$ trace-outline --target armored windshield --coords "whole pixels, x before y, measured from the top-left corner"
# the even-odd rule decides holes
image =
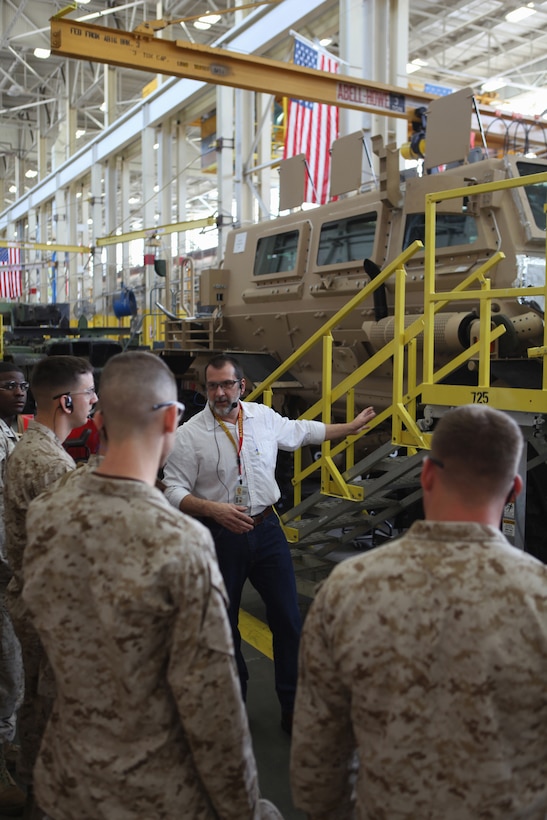
[[[325,266],[333,264],[342,264],[367,258],[372,257],[377,221],[377,213],[347,217],[324,223],[321,228],[317,259],[318,266]]]
[[[296,266],[299,235],[298,229],[269,236],[258,239],[253,275],[258,276],[284,272],[291,272]]]
[[[435,242],[436,248],[444,248],[459,245],[466,245],[474,243],[478,237],[478,232],[475,218],[467,213],[457,214],[437,213],[435,224]],[[419,239],[425,246],[425,213],[416,213],[407,215],[403,245],[403,251],[414,241]]]
[[[547,181],[542,183],[525,187],[524,190],[531,209],[535,224],[538,228],[545,231],[546,225],[546,217],[544,207],[547,201]],[[536,174],[546,171],[546,166],[536,164],[531,162],[517,161],[517,168],[520,176]]]

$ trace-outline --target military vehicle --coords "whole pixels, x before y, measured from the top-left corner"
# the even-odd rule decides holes
[[[542,285],[545,281],[545,203],[547,199],[547,180],[524,187],[474,194],[474,186],[547,172],[547,159],[487,150],[482,147],[469,150],[470,111],[460,117],[460,135],[453,146],[442,129],[447,110],[454,114],[455,103],[445,98],[431,105],[433,125],[428,124],[423,174],[400,173],[397,146],[382,147],[381,139],[373,142],[381,167],[378,186],[310,210],[298,210],[276,219],[238,228],[229,234],[222,267],[202,272],[197,314],[184,322],[167,322],[167,354],[184,349],[188,355],[184,363],[198,375],[211,350],[228,349],[244,355],[250,378],[256,383],[283,361],[417,239],[425,244],[425,202],[428,195],[449,190],[464,192],[437,205],[435,231],[435,276],[437,289],[450,291],[498,252],[505,256],[488,272],[495,290]],[[538,382],[540,367],[526,358],[528,348],[543,344],[543,305],[540,296],[516,298],[513,294],[492,303],[493,323],[506,328],[493,354],[494,379],[515,386]],[[394,278],[333,328],[333,380],[342,379],[393,338]],[[436,366],[467,348],[478,336],[478,302],[452,302],[435,317],[435,346]],[[293,367],[282,391],[285,397],[300,396],[300,407],[316,402],[322,379],[321,351],[311,351]],[[423,311],[426,248],[414,254],[405,265],[407,324]],[[357,404],[384,407],[392,400],[391,363],[386,361],[385,367],[357,387]],[[471,93],[454,94],[468,106]],[[439,106],[441,117],[433,118],[433,106]],[[468,367],[460,377],[474,379]],[[459,130],[450,118],[450,131]],[[422,133],[415,144],[423,147]]]
[[[438,118],[411,143],[411,153],[425,154],[422,171],[400,172],[397,147],[373,140],[380,167],[378,184],[310,210],[297,210],[275,219],[237,228],[229,234],[222,266],[201,272],[198,308],[190,317],[173,316],[166,322],[166,356],[194,389],[203,378],[203,368],[213,352],[233,352],[241,361],[253,388],[274,374],[273,405],[288,415],[317,414],[328,402],[335,419],[348,413],[346,386],[354,373],[366,373],[352,388],[356,408],[373,404],[382,419],[386,408],[409,401],[415,421],[407,414],[412,437],[396,433],[390,419],[360,442],[349,468],[326,455],[314,454],[322,461],[320,489],[300,489],[293,505],[286,500],[282,517],[289,539],[305,553],[322,554],[368,535],[382,522],[398,531],[419,514],[419,454],[414,447],[427,447],[427,434],[448,403],[487,402],[518,413],[530,445],[533,470],[529,474],[527,507],[512,512],[503,527],[515,543],[546,559],[544,480],[547,445],[543,431],[545,333],[544,329],[547,160],[521,153],[470,146],[470,114],[450,119],[443,99]],[[410,390],[422,377],[426,360],[418,356],[413,374],[408,353],[402,360],[392,341],[402,339],[396,313],[397,291],[395,270],[386,279],[383,274],[404,254],[404,329],[423,317],[429,268],[434,267],[434,290],[451,295],[433,316],[433,369],[446,373],[440,383],[470,387],[467,393],[446,393],[436,406],[432,390]],[[306,345],[330,325],[332,367],[327,385],[323,345]],[[485,366],[479,360],[480,337],[498,329],[497,339],[483,343],[489,360]],[[480,292],[486,284],[493,292],[485,325]],[[404,384],[396,400],[394,376],[398,370]],[[311,474],[299,467],[293,485]],[[417,347],[428,345],[425,334],[417,333]],[[460,295],[463,282],[472,282],[470,292]],[[378,366],[367,372],[366,365],[377,358]],[[460,92],[467,107],[472,93]],[[383,283],[367,295],[376,280]],[[541,394],[532,400],[526,390]]]

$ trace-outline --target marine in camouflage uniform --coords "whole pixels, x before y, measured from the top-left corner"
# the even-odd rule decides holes
[[[441,455],[426,462],[422,476],[427,522],[416,522],[402,538],[365,555],[349,559],[336,568],[320,590],[306,619],[302,641],[291,762],[294,802],[314,820],[339,820],[349,818],[384,820],[461,820],[469,818],[546,820],[547,809],[547,566],[509,545],[497,526],[462,519],[462,508],[441,509],[439,516],[428,502],[428,480],[438,484],[457,468],[455,455]],[[478,484],[470,477],[468,491],[472,496],[485,478],[464,439],[461,452],[476,472]],[[495,515],[501,511],[513,476],[500,489]],[[477,436],[493,416],[478,411]],[[512,445],[498,435],[498,450]],[[475,423],[474,411],[467,422]]]
[[[61,442],[53,432],[35,421],[31,421],[27,430],[17,444],[7,463],[4,494],[5,502],[6,543],[8,558],[13,574],[7,590],[6,599],[16,633],[21,644],[25,674],[25,697],[18,714],[18,729],[21,751],[17,775],[26,783],[32,783],[32,771],[54,692],[54,679],[21,597],[23,585],[22,562],[27,541],[26,534],[26,516],[30,502],[61,476],[76,467],[74,460],[64,449]]]
[[[15,712],[22,698],[23,686],[23,678],[21,654],[19,643],[15,635],[11,621],[4,602],[5,593],[11,574],[5,551],[4,500],[3,487],[6,462],[18,439],[17,435],[4,420],[0,417],[0,646],[1,650],[0,659],[0,743],[13,740],[15,732]]]
[[[30,502],[61,476],[75,468],[75,462],[61,445],[71,430],[83,424],[96,398],[92,368],[88,361],[72,356],[51,356],[42,360],[34,367],[31,378],[31,388],[37,404],[37,413],[8,459],[6,469],[4,494],[5,506],[6,552],[13,575],[7,588],[6,601],[22,651],[25,681],[24,699],[17,716],[19,738],[21,749],[17,767],[18,777],[30,787],[32,783],[32,771],[55,690],[54,677],[21,597],[23,586],[22,564],[26,543],[26,515]],[[27,790],[27,809],[32,803],[32,789]]]
[[[134,352],[112,358],[101,375],[101,410],[95,417],[101,430],[109,429],[105,458],[96,470],[79,470],[66,477],[30,505],[28,516],[29,539],[24,558],[24,596],[55,672],[58,692],[35,770],[35,789],[39,805],[55,820],[180,820],[239,820],[281,817],[274,807],[259,798],[256,770],[245,710],[241,699],[223,585],[208,529],[172,508],[154,484],[160,455],[166,455],[176,428],[175,401],[160,401],[175,393],[175,382],[166,365],[151,354]]]

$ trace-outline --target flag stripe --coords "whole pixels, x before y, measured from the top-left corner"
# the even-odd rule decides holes
[[[308,170],[304,193],[304,201],[322,204],[327,203],[329,196],[330,152],[332,141],[338,137],[339,111],[337,107],[307,101],[290,99],[288,109],[284,153],[284,159],[300,154],[305,154]],[[339,64],[335,58],[318,51],[296,37],[294,57],[295,64],[330,72],[337,73]]]
[[[0,298],[5,299],[10,299],[22,297],[22,275],[20,253],[20,248],[8,247],[10,248],[0,248]]]

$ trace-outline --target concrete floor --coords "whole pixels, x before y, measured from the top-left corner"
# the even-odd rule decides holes
[[[289,774],[290,737],[280,727],[280,707],[275,693],[274,684],[273,662],[248,645],[243,644],[243,653],[248,667],[249,677],[247,700],[247,708],[262,796],[270,800],[275,804],[286,820],[305,820],[306,815],[294,807],[290,793]]]

